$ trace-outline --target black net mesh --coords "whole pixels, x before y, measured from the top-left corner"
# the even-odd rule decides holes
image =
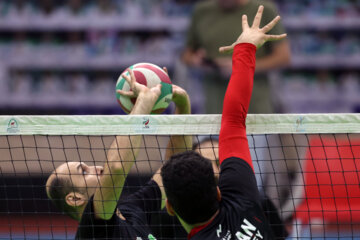
[[[262,199],[262,206],[276,238],[283,239],[287,236],[296,239],[316,238],[323,239],[360,239],[360,134],[283,134],[281,135],[249,135],[248,138],[258,186]],[[104,166],[107,160],[107,153],[116,136],[0,136],[0,239],[74,239],[77,230],[78,222],[65,214],[48,199],[46,188],[47,179],[54,170],[63,164],[69,170],[73,164],[81,164],[75,166],[81,176],[93,173],[93,166]],[[165,156],[170,136],[154,136],[143,136],[139,153],[127,177],[120,199],[124,201],[132,201],[131,195],[142,188],[165,161]],[[162,210],[149,213],[150,219],[149,225],[152,233],[157,239],[187,239],[187,235],[177,220]],[[195,135],[193,139],[193,149],[213,161],[215,175],[219,175],[218,166],[218,135]],[[117,144],[117,150],[122,149],[121,144]],[[99,168],[99,174],[103,171]]]

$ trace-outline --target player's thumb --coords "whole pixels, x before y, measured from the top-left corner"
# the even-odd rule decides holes
[[[160,95],[161,94],[161,90],[162,86],[161,84],[157,84],[156,86],[151,89],[151,91],[152,91],[157,94]]]
[[[220,47],[219,50],[220,53],[224,53],[231,52],[233,48],[232,46],[222,46],[224,47]]]

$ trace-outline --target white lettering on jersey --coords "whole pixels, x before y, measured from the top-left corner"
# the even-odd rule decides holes
[[[256,235],[259,239],[263,239],[263,236],[261,235],[259,229],[256,234]]]
[[[248,235],[250,236],[254,234],[252,232],[256,230],[256,227],[250,223],[247,219],[244,219],[244,223],[245,224],[241,225],[242,230]]]
[[[242,225],[241,226],[243,232],[238,231],[236,234],[237,239],[240,240],[248,240],[252,239],[255,240],[259,239],[263,239],[263,237],[260,233],[259,230],[257,230],[255,226],[250,223],[247,219],[244,219],[244,221]],[[255,237],[255,233],[256,231],[256,235]]]
[[[222,227],[220,223],[219,226],[217,230],[216,229],[217,235],[217,237],[220,238],[220,235],[222,231]]]
[[[222,240],[231,240],[231,234],[230,230],[228,230],[225,236],[220,239]]]
[[[251,238],[252,237],[242,234],[244,233],[238,232],[236,234],[237,239],[240,240],[250,240]]]

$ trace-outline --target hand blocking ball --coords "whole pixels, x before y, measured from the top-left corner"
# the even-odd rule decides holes
[[[170,103],[172,99],[172,84],[170,79],[167,73],[162,69],[156,65],[149,63],[139,63],[129,67],[128,69],[132,69],[134,73],[137,82],[146,86],[150,88],[154,87],[160,84],[162,85],[161,90],[161,94],[158,99],[153,108],[151,114],[157,114],[162,113],[167,108]],[[120,95],[119,93],[116,93],[117,100],[121,107],[126,113],[130,113],[136,101],[136,98],[131,98],[127,96]],[[123,73],[129,76],[128,70],[126,70],[121,74],[118,80],[116,86],[116,90],[131,91],[130,86],[122,76]]]

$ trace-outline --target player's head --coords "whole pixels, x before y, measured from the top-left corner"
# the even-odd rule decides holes
[[[194,151],[189,151],[174,155],[166,162],[162,168],[161,174],[167,198],[166,205],[169,215],[176,215],[187,224],[193,224],[202,223],[210,219],[215,214],[219,207],[220,193],[216,183],[212,166],[210,161]]]
[[[103,172],[103,168],[99,166],[89,166],[84,163],[76,162],[68,162],[61,165],[52,172],[47,181],[46,186],[47,195],[52,201],[58,209],[64,212],[75,219],[79,219],[79,214],[81,214],[81,210],[85,207],[88,200],[95,192],[96,188],[99,184],[99,180]]]

